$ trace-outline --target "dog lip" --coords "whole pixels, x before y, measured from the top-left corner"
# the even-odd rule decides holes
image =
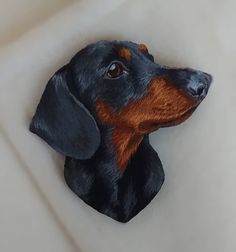
[[[160,125],[160,127],[168,127],[177,125],[183,122],[191,116],[196,109],[197,109],[198,105],[196,106],[194,106],[188,110],[180,116],[179,117],[172,120],[166,122]]]
[[[198,106],[198,105],[192,107],[191,108],[178,117],[165,122],[159,122],[155,120],[150,120],[142,122],[138,127],[139,131],[147,133],[147,132],[151,132],[156,130],[162,127],[167,127],[176,125],[184,121],[194,112]],[[183,121],[181,120],[182,118],[183,120]],[[186,116],[186,119],[185,118]]]

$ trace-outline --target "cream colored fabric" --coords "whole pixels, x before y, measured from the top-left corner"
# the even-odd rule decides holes
[[[31,251],[134,252],[200,252],[235,252],[236,248],[235,232],[236,228],[236,142],[235,138],[236,108],[235,62],[236,54],[235,12],[236,4],[234,0],[205,1],[183,0],[137,0],[51,1],[38,1],[38,6],[28,0],[1,2],[0,59],[0,155],[1,159],[0,182],[1,194],[0,212],[0,250],[5,252],[12,251]],[[82,47],[99,39],[110,39],[129,40],[145,43],[158,62],[172,66],[186,66],[207,71],[213,75],[214,81],[208,96],[190,120],[184,124],[174,128],[163,129],[151,135],[151,142],[158,152],[163,163],[166,175],[166,181],[161,191],[149,206],[128,224],[120,224],[98,213],[86,205],[72,193],[65,184],[63,177],[63,158],[37,137],[28,131],[28,126],[47,81],[54,72],[65,63]]]

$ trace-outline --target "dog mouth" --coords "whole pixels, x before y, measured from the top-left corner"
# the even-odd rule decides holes
[[[164,122],[159,122],[156,120],[148,120],[143,122],[139,124],[138,128],[140,132],[146,133],[151,132],[163,127],[168,127],[175,126],[182,123],[190,117],[193,113],[196,110],[197,106],[195,106],[188,110],[180,116],[174,119]]]
[[[171,120],[163,124],[161,124],[161,127],[168,127],[175,126],[182,123],[190,117],[197,108],[197,106],[193,107],[186,112],[184,114],[177,118],[173,120]]]

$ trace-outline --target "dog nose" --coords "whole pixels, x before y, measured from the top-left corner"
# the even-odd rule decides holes
[[[191,96],[197,98],[205,98],[205,96],[206,96],[211,83],[212,79],[211,75],[202,72],[198,72],[193,74],[190,77],[190,79],[185,88],[186,92]]]
[[[204,72],[198,71],[191,69],[188,68],[184,69],[169,69],[167,70],[172,81],[174,85],[175,85],[180,88],[187,94],[192,97],[199,99],[203,99],[207,95],[210,85],[212,81],[212,76]]]
[[[207,91],[206,88],[207,90],[207,86],[201,83],[198,85],[194,85],[189,87],[188,91],[190,94],[190,95],[194,97],[205,96]]]

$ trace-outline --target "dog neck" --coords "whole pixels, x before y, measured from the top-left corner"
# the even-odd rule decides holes
[[[115,128],[112,133],[111,140],[113,148],[115,153],[116,159],[116,163],[117,167],[120,171],[124,171],[131,157],[137,150],[140,144],[143,139],[144,135],[135,133],[131,130],[127,129]]]
[[[93,157],[88,160],[80,160],[68,157],[66,158],[64,174],[68,186],[83,200],[88,204],[100,212],[122,222],[126,222],[133,217],[145,207],[153,198],[160,189],[164,179],[164,174],[161,162],[157,154],[149,143],[148,135],[140,136],[140,138],[131,132],[126,132],[120,129],[114,129],[110,127],[102,126],[98,125],[101,133],[101,145]],[[115,146],[112,142],[116,135],[120,142],[120,152],[116,152]],[[124,160],[122,172],[118,167],[119,158]],[[125,159],[121,157],[125,155]]]
[[[97,116],[97,120],[101,129],[103,129],[102,138],[102,144],[106,145],[108,149],[112,148],[115,161],[117,169],[122,172],[126,169],[128,163],[131,157],[137,150],[145,134],[139,133],[132,128],[126,125],[121,121],[119,121],[119,118],[110,106],[102,101],[98,101],[96,105]]]
[[[102,139],[101,144],[106,148],[102,148],[103,150],[105,149],[109,150],[109,153],[112,153],[113,159],[114,162],[116,167],[120,172],[124,172],[131,158],[136,152],[138,148],[144,137],[144,135],[142,134],[138,134],[130,129],[114,128],[109,128],[104,130],[104,128],[102,125],[103,130],[101,130],[102,134]]]

